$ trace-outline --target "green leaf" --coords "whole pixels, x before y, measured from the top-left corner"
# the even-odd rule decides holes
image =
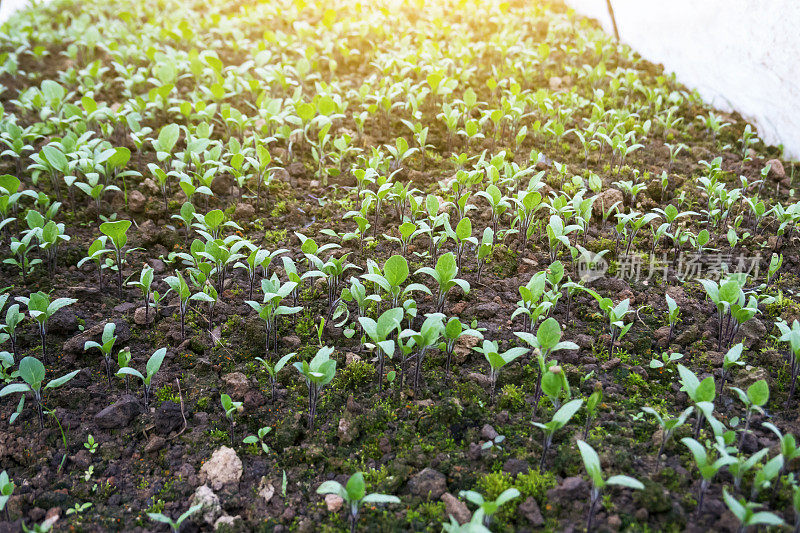
[[[631,477],[624,475],[615,475],[610,477],[606,480],[606,484],[620,486],[638,490],[643,490],[644,486],[641,482]]]
[[[407,260],[402,255],[393,255],[384,262],[384,275],[391,286],[398,287],[408,278],[409,270]]]
[[[172,123],[165,126],[159,131],[158,138],[159,151],[171,153],[177,142],[180,134],[180,125]]]
[[[56,379],[50,381],[45,387],[47,389],[54,388],[58,388],[72,379],[80,372],[80,369],[69,373]]]
[[[769,401],[769,388],[765,379],[761,379],[749,386],[747,390],[747,396],[753,404],[759,407],[763,407]]]
[[[537,331],[537,337],[541,350],[546,353],[552,350],[558,343],[561,337],[561,329],[559,324],[553,317],[549,317],[543,322],[542,322]]]
[[[34,389],[38,389],[45,376],[45,367],[39,360],[31,356],[27,356],[20,361],[18,373],[23,380]]]
[[[349,479],[346,485],[346,491],[348,496],[347,500],[350,502],[358,501],[364,498],[366,492],[364,478],[362,472],[355,472]]]

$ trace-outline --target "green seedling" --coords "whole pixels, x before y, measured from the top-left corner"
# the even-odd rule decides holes
[[[235,425],[234,414],[242,410],[242,402],[234,402],[229,395],[222,393],[220,397],[221,404],[226,417],[230,423],[230,434],[231,444],[233,447],[234,439],[234,429]]]
[[[131,225],[131,222],[127,220],[119,220],[112,222],[105,222],[100,225],[100,231],[110,239],[115,257],[117,271],[119,295],[122,297],[123,278],[123,268],[125,261],[125,256],[127,252],[124,249],[128,241],[127,232]]]
[[[496,387],[496,383],[501,369],[519,357],[527,353],[529,349],[522,347],[513,347],[501,353],[498,347],[498,343],[494,341],[484,340],[482,345],[473,347],[473,350],[483,354],[490,366],[489,378],[491,383],[491,388],[490,395],[492,403],[494,403]]]
[[[109,388],[111,387],[111,356],[117,337],[115,334],[116,324],[112,322],[105,323],[100,343],[93,341],[86,341],[84,345],[84,350],[87,351],[91,348],[97,348],[101,353],[104,361]]]
[[[297,362],[293,365],[304,378],[308,389],[309,399],[308,422],[308,427],[310,431],[314,429],[314,425],[320,394],[325,386],[333,380],[336,372],[336,361],[330,358],[335,348],[330,347],[324,347],[319,349],[314,357],[309,361]]]
[[[187,511],[180,515],[178,519],[174,520],[167,516],[161,513],[146,513],[151,520],[168,525],[173,533],[179,533],[182,524],[191,516],[201,510],[203,506],[202,503],[189,508]]]
[[[17,392],[22,394],[16,410],[10,417],[9,423],[13,423],[22,411],[24,404],[25,394],[29,392],[33,394],[40,424],[40,428],[44,429],[43,396],[43,391],[47,389],[53,389],[61,387],[76,376],[80,370],[76,370],[50,381],[43,387],[45,375],[45,366],[36,358],[29,356],[20,360],[17,376],[24,382],[7,384],[0,392],[0,398]]]
[[[257,435],[251,435],[247,436],[243,439],[243,443],[248,444],[252,444],[256,445],[260,444],[262,451],[266,454],[270,454],[270,449],[266,442],[265,443],[265,438],[272,428],[268,426],[266,426],[259,429]]]
[[[557,410],[554,414],[552,420],[545,423],[534,423],[535,426],[543,430],[544,434],[542,455],[540,463],[540,471],[544,473],[544,468],[546,459],[546,455],[552,444],[555,432],[567,425],[583,404],[583,399],[575,399],[566,403]]]
[[[39,291],[31,294],[29,298],[23,297],[17,297],[16,300],[26,305],[28,309],[28,314],[36,321],[39,332],[42,350],[42,357],[46,364],[48,362],[46,338],[47,332],[47,328],[49,320],[58,310],[76,303],[77,299],[67,298],[61,298],[51,301],[49,295],[43,292]]]
[[[607,478],[604,478],[599,457],[594,449],[584,441],[578,440],[577,442],[583,461],[585,469],[591,481],[591,490],[589,506],[587,515],[587,531],[592,531],[593,519],[596,505],[600,498],[602,490],[609,485],[614,485],[641,491],[645,486],[639,481],[631,477],[623,475],[614,475]]]
[[[333,480],[329,480],[324,482],[318,487],[316,492],[323,495],[332,494],[339,496],[343,500],[347,507],[350,525],[350,532],[355,533],[361,504],[377,504],[400,503],[400,499],[392,495],[374,493],[366,494],[366,487],[363,474],[360,472],[355,472],[348,480],[345,486]]]
[[[116,374],[118,376],[126,376],[128,375],[136,377],[142,380],[144,391],[144,401],[146,406],[149,405],[149,401],[152,388],[152,380],[155,375],[160,369],[167,351],[166,348],[160,348],[151,355],[146,364],[146,375],[133,368],[128,366],[120,367]]]

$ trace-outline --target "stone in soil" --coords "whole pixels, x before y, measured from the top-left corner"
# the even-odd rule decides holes
[[[242,462],[234,450],[225,446],[223,446],[214,451],[210,459],[201,467],[200,474],[200,480],[210,485],[212,489],[218,490],[226,485],[239,482],[243,472],[243,467]]]
[[[95,421],[100,428],[105,429],[117,429],[127,427],[134,419],[145,411],[144,408],[137,398],[131,395],[123,395],[120,399],[104,409],[95,415]]]

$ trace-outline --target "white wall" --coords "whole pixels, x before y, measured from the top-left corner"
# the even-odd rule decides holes
[[[784,144],[787,158],[800,158],[800,0],[612,0],[621,40],[650,61],[663,64],[666,70],[675,72],[678,80],[691,88],[696,88],[707,103],[726,111],[735,110],[757,127],[761,138],[769,144]],[[613,31],[605,0],[564,0],[578,12],[598,20],[609,33]]]

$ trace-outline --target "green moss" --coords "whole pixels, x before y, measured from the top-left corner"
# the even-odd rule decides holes
[[[499,395],[498,404],[501,408],[515,412],[524,408],[526,406],[524,392],[521,387],[512,384],[508,384],[503,386]]]
[[[541,472],[537,469],[530,469],[527,473],[518,475],[515,481],[515,485],[522,495],[523,499],[529,497],[533,497],[541,507],[545,504],[547,491],[556,486],[556,481],[555,476],[552,471]]]
[[[375,377],[376,371],[373,365],[364,361],[356,361],[338,371],[332,385],[336,389],[356,392],[361,388],[371,383]]]

